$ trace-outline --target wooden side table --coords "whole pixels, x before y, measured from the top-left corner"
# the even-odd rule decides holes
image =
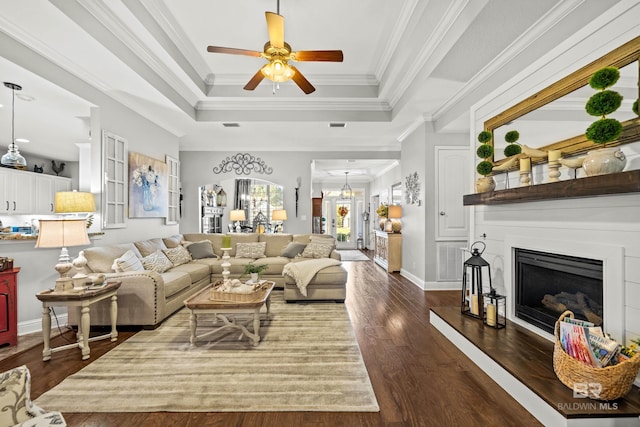
[[[89,359],[90,355],[89,342],[109,338],[115,342],[117,338],[116,322],[117,318],[117,291],[122,282],[109,282],[103,288],[90,289],[80,292],[58,292],[47,290],[39,293],[35,296],[43,303],[43,311],[42,324],[44,344],[43,355],[43,361],[51,360],[51,353],[77,347],[81,350],[83,360]],[[51,306],[61,306],[74,307],[78,312],[79,323],[76,343],[61,346],[54,348],[50,348],[51,319],[50,311]],[[107,298],[111,298],[111,333],[90,338],[90,305]]]

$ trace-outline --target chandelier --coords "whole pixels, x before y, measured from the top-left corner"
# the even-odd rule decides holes
[[[352,188],[348,185],[347,179],[348,175],[349,172],[345,172],[345,185],[342,187],[340,195],[342,199],[351,199],[353,194]]]
[[[8,152],[1,157],[0,163],[2,166],[25,170],[27,165],[25,158],[21,155],[15,142],[15,90],[22,90],[22,87],[16,84],[8,82],[4,82],[4,85],[8,88],[12,90],[12,131],[11,142],[8,147]]]

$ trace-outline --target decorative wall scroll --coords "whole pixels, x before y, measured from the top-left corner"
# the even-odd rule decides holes
[[[238,153],[232,156],[227,157],[217,166],[213,167],[213,172],[217,174],[224,173],[228,173],[233,171],[238,175],[250,175],[251,173],[270,174],[273,172],[273,168],[266,165],[264,161],[260,158],[247,153]]]
[[[406,193],[405,195],[407,204],[415,204],[419,206],[421,205],[421,201],[419,200],[420,188],[420,183],[418,173],[414,172],[413,174],[409,174],[406,178],[405,183]]]

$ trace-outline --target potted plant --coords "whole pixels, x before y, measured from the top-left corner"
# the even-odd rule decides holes
[[[493,145],[489,144],[492,138],[491,132],[484,130],[479,133],[477,138],[481,145],[477,148],[476,153],[479,158],[483,159],[477,166],[476,171],[483,176],[476,180],[476,190],[478,193],[492,191],[495,189],[495,180],[490,175],[493,169],[493,163],[488,160],[494,153]]]
[[[509,144],[505,147],[504,152],[505,157],[510,157],[514,155],[520,154],[522,152],[522,148],[517,142],[519,138],[519,132],[515,130],[511,130],[506,133],[504,139]]]
[[[241,277],[247,276],[245,275],[250,275],[252,282],[257,283],[263,272],[268,269],[269,266],[266,264],[257,264],[249,263],[244,266],[244,271]]]
[[[379,221],[379,225],[381,230],[384,230],[384,226],[387,218],[388,216],[388,204],[384,203],[383,203],[376,209],[376,213],[378,216],[380,220]]]
[[[616,118],[607,118],[606,116],[614,112],[620,107],[623,97],[618,92],[607,89],[615,84],[621,75],[617,67],[605,67],[595,72],[589,80],[589,86],[600,91],[590,97],[586,104],[585,109],[588,114],[600,118],[591,124],[585,132],[585,136],[596,144],[603,145],[601,149],[589,151],[582,165],[587,175],[592,176],[618,172],[622,171],[626,165],[626,158],[623,152],[617,147],[606,148],[606,144],[619,138],[623,129],[622,125]]]

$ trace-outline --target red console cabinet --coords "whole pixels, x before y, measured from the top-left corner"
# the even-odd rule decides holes
[[[15,268],[0,272],[0,346],[8,343],[11,347],[17,345],[17,278],[20,268]]]

